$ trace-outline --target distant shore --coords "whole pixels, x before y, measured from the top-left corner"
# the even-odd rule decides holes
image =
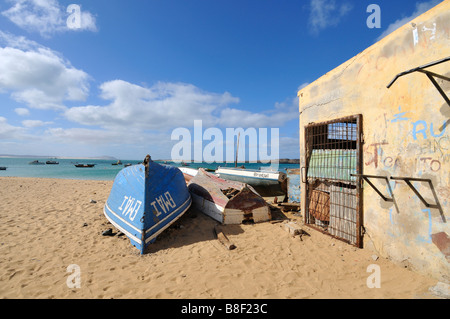
[[[94,160],[110,160],[117,161],[118,159],[114,157],[109,156],[91,157],[77,157],[69,156],[71,157],[57,156],[51,156],[31,155],[18,155],[0,154],[0,158],[25,158],[46,159],[73,159]]]
[[[20,155],[0,154],[0,158],[24,158],[47,159],[71,159],[94,160],[108,160],[117,161],[118,158],[111,156],[89,157],[57,156],[52,156],[30,155]],[[285,158],[277,160],[271,160],[271,162],[282,164],[299,164],[301,160],[297,159],[290,159]],[[180,162],[193,163],[193,160],[188,161],[179,159],[178,160],[166,159],[157,159],[154,161],[161,162]],[[260,161],[238,161],[238,163],[255,163],[268,164]]]
[[[271,160],[269,163],[276,162],[274,163],[285,164],[300,164],[300,160],[298,159],[280,159],[278,160]],[[193,160],[189,161],[177,159],[178,160],[164,159],[158,159],[154,161],[163,162],[165,161],[170,162],[180,162],[191,163],[195,162]],[[250,163],[252,164],[257,163],[264,164],[268,164],[268,163],[264,163],[261,161],[238,161],[238,164],[243,164]],[[227,162],[230,163],[235,163],[233,162]]]

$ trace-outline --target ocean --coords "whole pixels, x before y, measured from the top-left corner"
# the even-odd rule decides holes
[[[0,177],[25,177],[48,178],[88,180],[94,180],[109,181],[114,180],[116,176],[125,165],[111,165],[117,161],[111,160],[87,159],[65,159],[43,158],[0,158],[0,167],[7,167],[7,171],[0,170]],[[197,169],[201,167],[215,170],[218,167],[234,167],[234,163],[189,163],[188,167]],[[248,169],[259,169],[263,167],[268,168],[270,164],[252,163],[238,163],[238,166],[244,165]],[[295,168],[299,168],[299,164],[279,164],[278,170],[283,172],[287,169]],[[135,165],[143,161],[131,160],[121,160],[123,164],[130,164]],[[96,164],[91,168],[78,168],[74,166],[77,164]],[[29,163],[37,160],[45,165],[30,165]],[[57,165],[44,164],[48,161],[55,161],[60,163]],[[168,161],[166,165],[181,166],[180,164]],[[162,161],[155,161],[159,163],[164,164]]]

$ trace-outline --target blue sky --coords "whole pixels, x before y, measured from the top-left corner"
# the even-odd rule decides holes
[[[359,53],[392,31],[441,2],[437,0],[412,1],[408,0],[182,0],[0,0],[0,154],[43,155],[78,157],[112,156],[124,159],[143,159],[148,152],[154,158],[170,158],[172,149],[178,142],[171,139],[172,132],[178,128],[192,129],[195,120],[201,120],[204,130],[215,127],[221,130],[225,138],[225,128],[279,128],[279,158],[299,158],[298,90]],[[366,10],[370,4],[377,4],[381,10],[381,28],[369,28],[366,22],[371,13]],[[68,10],[69,5],[77,5],[80,11]],[[67,21],[75,15],[81,19]]]

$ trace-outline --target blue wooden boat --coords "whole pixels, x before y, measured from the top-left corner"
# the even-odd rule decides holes
[[[124,168],[116,176],[108,199],[104,207],[104,214],[111,223],[128,237],[133,245],[143,254],[148,245],[154,242],[157,236],[172,224],[188,210],[192,201],[182,172],[177,167],[162,165],[152,161],[148,154],[143,164],[135,165]]]

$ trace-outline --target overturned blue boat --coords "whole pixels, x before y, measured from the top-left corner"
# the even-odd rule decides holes
[[[128,237],[133,245],[143,254],[148,245],[155,241],[156,237],[185,213],[191,205],[191,198],[183,174],[178,168],[159,164],[152,161],[149,154],[142,164],[126,167],[117,174],[108,199],[104,207],[104,214],[111,223]]]

